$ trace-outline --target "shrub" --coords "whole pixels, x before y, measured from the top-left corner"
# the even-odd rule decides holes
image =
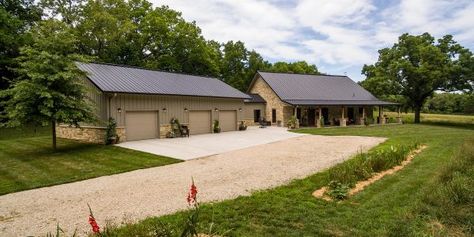
[[[336,181],[331,181],[328,185],[328,189],[326,193],[328,195],[333,199],[336,200],[343,200],[347,198],[348,197],[349,187],[349,186]]]
[[[221,129],[219,125],[219,121],[218,120],[214,120],[213,127],[213,132],[216,133],[220,133]]]
[[[106,129],[105,144],[108,145],[117,143],[119,140],[119,138],[116,132],[116,124],[117,126],[115,119],[114,120],[111,116],[108,121],[108,123]]]
[[[292,115],[294,116],[292,116],[288,119],[287,126],[289,129],[293,129],[297,127],[298,120],[297,120],[296,116]]]

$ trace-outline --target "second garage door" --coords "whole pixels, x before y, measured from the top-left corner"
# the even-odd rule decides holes
[[[157,138],[158,136],[158,113],[155,111],[148,111],[132,112],[126,111],[126,140],[128,141],[148,139]]]
[[[211,132],[211,112],[209,111],[190,111],[189,114],[189,127],[190,133],[191,135],[209,133]]]
[[[219,114],[219,121],[221,129],[222,132],[231,131],[235,131],[237,126],[237,112],[235,111],[220,111]]]

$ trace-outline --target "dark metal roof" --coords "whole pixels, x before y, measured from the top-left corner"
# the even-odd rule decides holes
[[[286,102],[293,105],[396,105],[397,103],[388,102],[377,100],[283,100]]]
[[[257,72],[263,79],[274,91],[280,99],[290,104],[299,105],[315,105],[319,104],[324,105],[383,105],[396,104],[378,100],[376,97],[346,76],[319,75],[303,74]]]
[[[247,103],[266,103],[266,101],[258,94],[247,94],[252,98],[250,99],[245,99],[244,102]]]
[[[77,67],[86,72],[89,79],[101,90],[105,92],[122,93],[153,94],[172,95],[195,96],[233,98],[250,99],[249,96],[228,85],[220,80],[215,78],[157,71],[131,67],[106,64],[88,63],[84,63],[76,62]]]

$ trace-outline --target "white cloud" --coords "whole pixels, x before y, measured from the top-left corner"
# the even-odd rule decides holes
[[[305,60],[316,65],[328,73],[341,74],[346,71],[355,79],[361,79],[360,72],[362,65],[372,63],[377,59],[377,50],[392,45],[402,33],[408,32],[414,34],[429,32],[438,38],[446,34],[453,34],[456,40],[468,47],[474,48],[474,0],[402,0],[385,7],[386,2],[367,0],[298,0],[294,1],[274,0],[152,0],[155,6],[166,5],[181,12],[186,20],[196,21],[206,38],[224,42],[231,40],[242,40],[248,48],[255,49],[267,59],[292,61]]]

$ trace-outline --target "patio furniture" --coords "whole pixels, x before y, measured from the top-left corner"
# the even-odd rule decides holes
[[[180,127],[180,131],[181,137],[189,137],[189,130],[188,126],[184,125],[183,125]]]

